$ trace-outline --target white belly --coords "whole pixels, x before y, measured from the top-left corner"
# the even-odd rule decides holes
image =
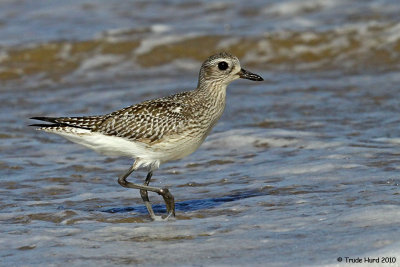
[[[194,152],[201,144],[204,140],[203,135],[188,137],[180,136],[172,137],[161,142],[150,145],[143,143],[129,140],[119,137],[105,135],[98,133],[94,133],[89,130],[75,128],[67,127],[62,131],[49,128],[42,128],[47,132],[55,133],[73,142],[84,146],[104,155],[117,156],[126,156],[138,160],[138,166],[147,167],[151,166],[153,169],[158,168],[161,163],[170,161],[180,159]]]

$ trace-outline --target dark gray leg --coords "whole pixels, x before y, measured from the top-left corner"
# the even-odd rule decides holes
[[[156,217],[153,210],[150,202],[148,196],[148,191],[146,190],[141,189],[140,192],[142,199],[143,200],[148,211],[152,219],[156,218]],[[150,182],[152,175],[153,174],[151,170],[147,175],[144,184],[146,186],[148,186]]]
[[[137,168],[134,163],[127,172],[123,175],[119,177],[118,182],[121,186],[128,188],[139,189],[141,193],[142,198],[145,204],[152,219],[155,220],[156,218],[151,206],[148,196],[147,191],[155,192],[162,196],[165,202],[168,214],[166,219],[171,216],[175,217],[175,205],[174,198],[167,188],[159,188],[148,186],[149,183],[152,176],[152,172],[149,172],[143,185],[136,184],[126,181],[127,177]]]

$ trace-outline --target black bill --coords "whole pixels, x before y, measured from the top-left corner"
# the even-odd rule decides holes
[[[248,71],[242,68],[239,72],[239,74],[238,72],[240,78],[247,79],[255,81],[263,81],[263,78],[262,77],[258,75]]]

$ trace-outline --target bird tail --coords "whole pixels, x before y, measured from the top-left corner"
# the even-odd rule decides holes
[[[70,127],[83,129],[90,130],[91,128],[90,121],[89,119],[95,117],[32,117],[29,119],[31,119],[48,122],[50,123],[45,124],[42,123],[38,124],[32,124],[28,126],[34,126],[42,128],[63,127]],[[83,119],[87,118],[86,121]]]
[[[47,124],[31,124],[28,126],[44,127],[42,128],[50,127],[67,126],[62,124],[56,121],[58,119],[54,117],[31,117],[30,119],[43,121],[47,122],[51,122]]]

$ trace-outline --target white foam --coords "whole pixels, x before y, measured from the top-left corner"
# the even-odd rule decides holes
[[[350,222],[358,227],[367,227],[372,225],[377,226],[382,226],[394,224],[400,222],[400,210],[398,206],[394,205],[381,205],[378,207],[374,206],[370,207],[363,207],[351,210],[351,213],[347,214],[341,214],[341,216],[337,219],[344,222]]]
[[[167,32],[171,30],[171,27],[167,26],[169,25],[161,24],[155,24],[151,26],[151,30],[155,33],[163,33]]]
[[[142,40],[140,46],[135,50],[135,54],[140,55],[140,54],[144,54],[150,52],[153,48],[158,46],[170,44],[182,41],[186,39],[188,39],[194,36],[194,34],[184,35],[180,35],[172,34],[164,36],[161,36],[157,34]]]
[[[304,164],[296,166],[287,166],[283,168],[273,171],[273,175],[289,175],[287,174],[297,175],[301,174],[324,173],[331,172],[336,170],[349,169],[361,167],[361,165],[356,164],[328,163],[324,163],[314,162],[316,163]]]
[[[9,57],[8,53],[4,50],[0,50],[0,63],[3,62],[3,61],[8,59]]]
[[[256,146],[261,145],[261,146],[266,145],[269,147],[301,147],[304,149],[325,149],[335,147],[340,147],[344,143],[339,141],[333,141],[327,142],[315,140],[315,137],[320,135],[312,132],[302,131],[296,131],[280,129],[269,129],[268,131],[235,129],[211,135],[203,145],[206,148],[216,147],[226,149],[252,149]]]
[[[72,48],[72,44],[70,43],[64,43],[61,48],[58,54],[58,58],[59,57],[64,60],[68,60],[71,56],[70,52]]]
[[[308,10],[319,8],[329,8],[337,5],[343,1],[339,0],[309,0],[307,1],[282,1],[271,5],[264,8],[263,12],[267,14],[291,15],[295,15],[300,14]]]
[[[400,138],[392,138],[380,137],[382,138],[377,138],[373,139],[374,141],[381,142],[389,143],[394,144],[400,145]]]
[[[77,72],[86,72],[92,70],[96,68],[103,67],[106,65],[112,65],[120,62],[124,60],[122,56],[112,55],[101,55],[99,54],[84,60],[76,71]]]
[[[242,40],[241,39],[237,37],[231,37],[229,38],[225,38],[221,41],[218,43],[217,48],[222,50],[226,48],[227,47],[229,47],[238,43]]]
[[[105,36],[103,35],[110,36],[116,36],[125,34],[132,31],[132,28],[131,28],[125,27],[127,28],[118,28],[110,29],[106,30],[103,34],[99,36],[94,36],[97,38]]]

